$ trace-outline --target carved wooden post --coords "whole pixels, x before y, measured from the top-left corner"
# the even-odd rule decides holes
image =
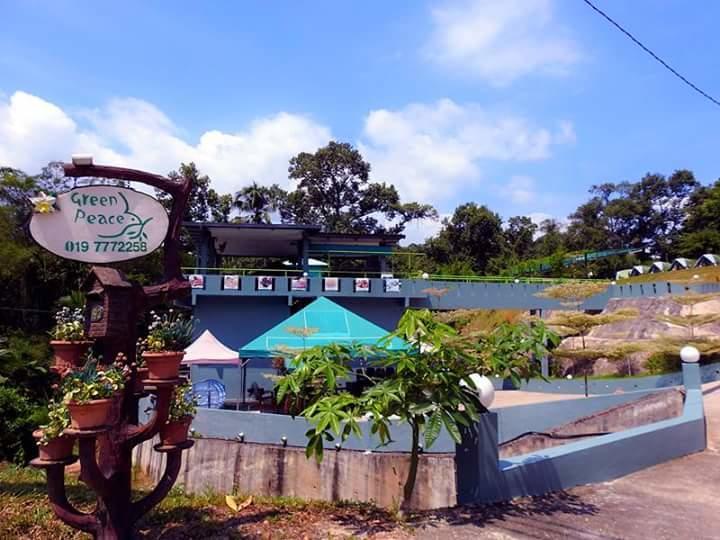
[[[169,193],[173,198],[168,228],[164,242],[164,277],[162,283],[147,287],[130,284],[131,294],[122,304],[109,305],[114,317],[125,317],[131,330],[122,336],[100,337],[96,342],[104,351],[104,362],[111,363],[118,353],[123,353],[133,370],[122,397],[112,412],[110,425],[101,429],[89,430],[66,429],[65,434],[79,440],[80,479],[97,494],[97,506],[92,513],[82,513],[71,505],[66,496],[64,477],[65,466],[76,461],[76,456],[56,462],[37,459],[32,461],[32,465],[46,470],[49,498],[54,513],[64,522],[72,527],[89,533],[100,540],[123,540],[131,538],[134,524],[165,497],[175,482],[180,471],[182,451],[194,445],[192,440],[173,446],[155,445],[155,451],[166,453],[166,469],[157,486],[141,500],[131,503],[132,449],[139,444],[154,437],[167,420],[173,391],[182,379],[136,381],[137,373],[135,366],[136,335],[134,330],[139,314],[153,305],[182,297],[189,293],[189,283],[183,278],[180,266],[180,249],[179,238],[183,215],[192,187],[190,179],[175,182],[164,177],[136,170],[104,166],[78,166],[67,164],[63,166],[67,177],[97,177],[141,182]],[[147,423],[139,425],[137,412],[139,399],[148,392],[156,397],[155,411]],[[103,267],[93,267],[93,273],[103,273],[107,283],[127,281],[120,271]],[[135,388],[142,388],[141,392],[135,394]]]

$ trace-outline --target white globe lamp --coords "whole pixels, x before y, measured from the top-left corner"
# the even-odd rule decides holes
[[[424,280],[428,280],[429,278],[429,274],[427,272],[423,272],[422,275],[422,279]]]
[[[697,363],[700,358],[700,353],[698,349],[693,346],[687,345],[682,347],[680,351],[680,355],[682,362],[687,363]]]
[[[477,390],[481,404],[488,410],[494,401],[495,391],[492,381],[487,377],[473,372],[469,377],[473,382]],[[468,386],[465,382],[461,380],[461,386]]]

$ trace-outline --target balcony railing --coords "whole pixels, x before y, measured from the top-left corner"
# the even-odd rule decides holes
[[[506,284],[517,283],[550,285],[559,283],[597,281],[588,279],[551,278],[513,276],[486,276],[468,275],[430,274],[419,271],[411,272],[377,272],[357,270],[350,271],[334,270],[314,270],[309,273],[313,279],[326,277],[349,278],[373,278],[382,279],[389,276],[398,279],[410,279],[430,281],[442,281],[476,283],[502,283]],[[245,268],[239,267],[235,268],[215,267],[183,267],[183,272],[187,275],[236,275],[241,277],[250,276],[265,276],[289,278],[303,276],[303,270],[297,269]]]

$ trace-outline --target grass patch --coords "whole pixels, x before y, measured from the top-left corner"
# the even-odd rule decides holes
[[[332,503],[321,501],[310,501],[289,497],[253,497],[252,504],[236,513],[225,504],[225,495],[211,492],[191,495],[175,487],[163,502],[146,516],[137,526],[138,538],[167,540],[197,538],[247,539],[266,538],[295,540],[323,538],[372,538],[379,534],[400,539],[411,537],[409,531],[395,519],[393,514],[369,504],[348,502]],[[70,540],[90,538],[85,534],[74,530],[57,520],[48,504],[44,472],[0,462],[0,540]],[[94,505],[94,496],[74,474],[66,474],[68,498],[82,511],[90,511]],[[137,474],[136,483],[139,488],[133,498],[139,498],[151,487],[150,482]]]
[[[671,271],[652,274],[645,274],[617,281],[618,285],[641,283],[663,282],[690,281],[696,281],[700,283],[716,282],[720,282],[720,265],[700,268],[692,268],[684,270]],[[693,280],[694,275],[700,276],[697,280]]]

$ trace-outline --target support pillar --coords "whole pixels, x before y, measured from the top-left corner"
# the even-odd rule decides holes
[[[461,443],[456,445],[456,470],[457,500],[458,504],[470,504],[479,502],[501,500],[498,494],[503,492],[503,478],[499,466],[498,433],[498,417],[496,413],[489,412],[481,415],[480,421],[470,428],[461,429],[462,439]]]

